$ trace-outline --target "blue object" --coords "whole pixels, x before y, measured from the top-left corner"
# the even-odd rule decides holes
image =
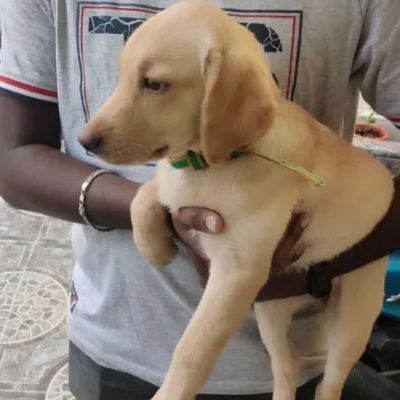
[[[382,314],[395,319],[400,320],[400,252],[395,252],[389,256],[388,267],[385,282],[385,298],[382,311]],[[390,301],[391,298],[394,301]]]

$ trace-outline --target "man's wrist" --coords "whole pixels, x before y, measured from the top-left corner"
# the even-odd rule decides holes
[[[111,173],[104,169],[98,169],[90,173],[81,186],[81,190],[79,200],[79,213],[84,222],[88,225],[99,231],[104,232],[109,232],[115,230],[115,227],[103,226],[99,226],[92,222],[88,215],[87,211],[86,202],[87,194],[91,186],[96,179],[101,175]]]
[[[112,174],[105,174],[98,177],[93,183],[87,194],[86,200],[88,216],[92,222],[97,225],[114,227],[120,229],[132,229],[130,214],[130,206],[141,184],[133,182]]]

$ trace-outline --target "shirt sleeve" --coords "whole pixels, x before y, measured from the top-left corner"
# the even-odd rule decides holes
[[[7,0],[0,2],[1,27],[2,31],[0,57],[0,88],[33,98],[56,103],[57,97],[56,54],[55,29],[51,0]]]
[[[386,0],[371,0],[366,2],[360,2],[364,16],[360,42],[353,66],[353,77],[358,81],[361,92],[364,98],[378,114],[383,115],[400,129],[400,1]]]

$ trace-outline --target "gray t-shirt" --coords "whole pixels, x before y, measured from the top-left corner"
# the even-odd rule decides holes
[[[319,120],[351,141],[359,89],[375,110],[400,124],[400,2],[392,0],[251,0],[215,0],[215,4],[225,9],[238,21],[252,30],[263,45],[283,95],[301,105]],[[118,168],[108,165],[86,153],[77,141],[77,136],[88,119],[111,93],[116,82],[118,53],[129,36],[145,19],[174,2],[169,0],[130,1],[78,0],[6,0],[1,3],[2,35],[0,86],[4,89],[46,101],[58,102],[66,151],[72,157],[95,166],[110,169],[131,180],[145,182],[153,175],[154,167],[150,165],[134,168]],[[98,232],[87,226],[73,225],[72,240],[76,258],[69,325],[70,339],[99,364],[135,375],[159,386],[168,368],[173,350],[184,330],[202,294],[195,271],[183,254],[170,266],[162,270],[151,268],[138,256],[129,231]],[[270,360],[261,343],[253,315],[250,311],[241,329],[230,342],[204,389],[204,393],[247,394],[272,391]],[[293,324],[293,335],[303,357],[303,367],[300,385],[321,373],[325,355],[321,334],[323,315],[316,314],[296,319]]]

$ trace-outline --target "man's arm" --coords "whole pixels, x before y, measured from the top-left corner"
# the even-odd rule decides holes
[[[0,154],[0,194],[11,206],[42,213],[75,222],[81,222],[78,210],[79,197],[82,184],[94,168],[71,158],[60,151],[61,131],[57,100],[56,24],[52,0],[25,0],[24,2],[14,1],[0,2],[0,11],[2,19],[2,38],[0,72]],[[110,174],[104,174],[95,179],[87,194],[87,211],[91,220],[100,225],[122,228],[130,228],[129,207],[139,185]]]
[[[60,151],[61,138],[58,105],[17,95],[0,92],[0,195],[13,207],[41,213],[74,222],[83,222],[78,212],[78,202],[82,183],[95,168],[73,159]],[[87,210],[90,218],[95,224],[119,228],[131,228],[129,208],[139,185],[111,174],[103,174],[94,181],[87,194]]]

